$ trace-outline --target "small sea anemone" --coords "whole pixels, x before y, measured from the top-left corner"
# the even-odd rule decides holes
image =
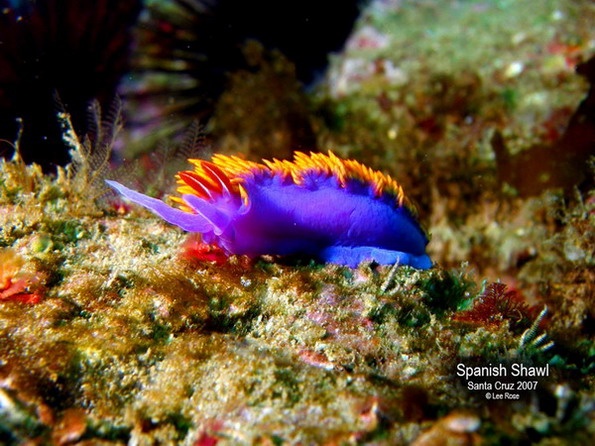
[[[9,301],[36,304],[41,300],[43,295],[43,281],[44,277],[42,273],[27,270],[24,259],[11,249],[0,250],[0,303]]]

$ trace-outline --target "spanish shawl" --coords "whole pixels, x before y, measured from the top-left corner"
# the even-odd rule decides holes
[[[194,171],[182,171],[177,174],[178,190],[182,197],[171,197],[179,208],[174,208],[157,199],[142,194],[113,181],[106,182],[128,199],[148,209],[170,223],[190,232],[200,232],[204,242],[216,244],[229,254],[256,256],[265,254],[278,255],[304,255],[326,262],[355,267],[363,261],[374,261],[380,264],[400,264],[422,269],[430,268],[432,263],[425,251],[428,239],[424,231],[417,222],[415,209],[406,197],[400,185],[392,178],[352,160],[344,160],[329,152],[329,154],[295,152],[293,161],[272,159],[257,163],[234,156],[216,155],[209,161],[194,159],[188,161],[194,165]]]

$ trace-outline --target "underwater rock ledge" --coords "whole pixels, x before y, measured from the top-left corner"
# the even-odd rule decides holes
[[[440,437],[471,444],[535,440],[584,443],[593,433],[593,334],[586,332],[583,317],[591,311],[593,303],[586,295],[569,306],[562,289],[558,301],[548,301],[548,316],[539,316],[543,302],[530,307],[516,290],[481,285],[466,266],[449,271],[438,266],[427,271],[362,264],[357,268],[234,257],[224,261],[184,255],[184,233],[142,212],[121,216],[115,209],[88,203],[89,188],[73,186],[77,183],[66,171],[55,178],[43,176],[38,168],[7,161],[0,165],[0,241],[2,260],[0,279],[0,437],[5,444],[19,444],[25,441],[81,444],[100,441],[104,444],[145,443],[223,444],[320,443],[435,444]],[[496,363],[511,371],[520,365],[534,371],[548,366],[549,376],[524,379],[538,382],[534,390],[517,391],[518,401],[486,400],[484,391],[469,390],[468,380],[456,375],[460,364],[473,370]],[[573,218],[592,220],[592,211]],[[25,284],[16,292],[8,291],[18,283]],[[29,300],[23,295],[35,293],[37,299]]]

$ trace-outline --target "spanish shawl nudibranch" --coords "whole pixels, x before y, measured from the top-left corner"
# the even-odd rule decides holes
[[[293,161],[277,160],[264,160],[262,164],[244,160],[235,156],[215,155],[211,162],[194,159],[189,160],[195,167],[194,171],[181,171],[177,176],[181,197],[172,197],[180,209],[171,207],[160,200],[142,194],[113,181],[106,182],[128,199],[150,210],[170,223],[190,232],[200,232],[204,242],[216,244],[228,253],[255,256],[266,254],[279,255],[302,254],[324,261],[354,267],[364,261],[374,261],[380,264],[400,264],[422,269],[430,268],[432,263],[425,250],[429,239],[415,219],[416,213],[399,184],[392,178],[352,160],[344,160],[331,153],[327,154],[295,152]]]

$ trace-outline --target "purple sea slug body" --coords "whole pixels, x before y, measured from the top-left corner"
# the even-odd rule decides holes
[[[396,181],[353,160],[344,160],[331,153],[327,154],[295,152],[293,161],[275,160],[256,163],[233,156],[215,155],[211,161],[189,160],[195,167],[194,171],[182,171],[177,176],[181,197],[171,197],[180,207],[174,208],[159,200],[142,194],[113,181],[106,182],[128,199],[150,210],[170,223],[190,232],[200,232],[204,242],[218,245],[228,253],[253,256],[264,255],[305,255],[326,262],[355,267],[363,261],[374,261],[380,264],[400,264],[422,269],[430,268],[432,264],[425,250],[428,240],[424,231],[417,222],[415,210]]]

